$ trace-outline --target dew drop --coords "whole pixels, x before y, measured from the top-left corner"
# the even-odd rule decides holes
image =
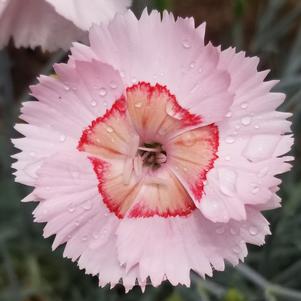
[[[94,101],[91,101],[91,106],[95,107],[97,105],[96,101],[92,100]]]
[[[235,254],[239,254],[241,251],[241,250],[239,246],[235,246],[233,249],[233,251]]]
[[[231,144],[235,142],[235,138],[232,136],[228,136],[226,139],[226,143]]]
[[[251,117],[247,116],[243,117],[241,120],[241,124],[245,125],[243,126],[248,126],[251,122]]]
[[[117,86],[116,82],[112,81],[111,81],[110,85],[111,89],[116,89],[117,87]]]
[[[191,69],[195,68],[195,63],[193,62],[189,65]]]
[[[136,109],[137,108],[141,108],[142,106],[142,102],[138,102],[136,103],[135,104]]]
[[[134,76],[132,79],[132,83],[134,84],[138,81],[137,80]]]
[[[98,232],[94,232],[92,235],[93,239],[97,240],[99,237],[99,233]]]
[[[195,144],[196,140],[195,134],[191,133],[187,133],[185,136],[182,141],[185,146],[193,146]]]
[[[220,189],[223,194],[227,196],[233,196],[235,192],[236,188],[236,186],[237,176],[235,172],[227,168],[219,168],[218,170],[218,174],[220,185]]]
[[[107,94],[107,92],[105,88],[101,88],[99,91],[99,95],[103,97]]]
[[[258,176],[260,178],[264,178],[262,177],[266,176],[267,172],[268,174],[268,169],[269,168],[265,167],[263,168],[259,171]]]
[[[202,67],[201,69],[200,67],[198,70],[199,73],[202,73],[203,71]]]
[[[114,131],[112,127],[108,126],[107,125],[106,130],[108,133],[113,133]]]
[[[252,194],[254,194],[258,193],[259,189],[260,188],[256,185],[254,185],[252,191],[251,190]]]
[[[61,141],[59,142],[64,142],[66,140],[66,136],[65,135],[61,135],[59,139]]]
[[[108,217],[109,214],[107,212],[103,214],[105,215],[103,216]]]
[[[223,226],[218,228],[217,227],[216,232],[218,234],[223,234],[225,232],[225,228]]]
[[[125,78],[125,74],[124,71],[120,71],[120,74],[121,78]]]
[[[88,236],[86,235],[85,234],[82,238],[82,241],[87,241],[88,240]]]
[[[70,91],[70,87],[68,86],[66,86],[64,87],[65,91]]]
[[[191,46],[188,40],[186,39],[185,38],[182,42],[182,46],[186,49],[192,48],[191,47]]]
[[[90,202],[86,202],[83,206],[84,210],[88,211],[89,210],[92,208],[92,203]]]
[[[257,227],[253,226],[252,225],[249,229],[249,233],[253,236],[257,235],[258,234],[258,230]]]
[[[247,109],[248,105],[248,104],[244,102],[245,103],[243,103],[239,106],[243,109]]]
[[[160,129],[159,129],[158,133],[159,135],[163,136],[167,133],[166,129],[162,128]]]
[[[73,224],[77,227],[81,224],[79,223],[81,222],[77,221]]]
[[[108,104],[109,103],[105,102],[103,103],[106,108],[108,105]]]
[[[73,213],[75,210],[74,204],[72,203],[70,203],[68,207],[68,211],[71,213]]]
[[[229,156],[227,156],[225,157],[226,161],[230,161],[231,159],[231,157]]]
[[[255,125],[254,126],[255,129],[259,129],[261,127],[257,124]]]
[[[231,227],[230,232],[232,235],[236,235],[237,234],[237,230],[233,228],[232,229]]]
[[[229,111],[225,116],[228,118],[230,118],[232,116],[232,112]]]

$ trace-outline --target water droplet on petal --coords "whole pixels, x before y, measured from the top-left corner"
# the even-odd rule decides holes
[[[120,71],[120,75],[122,79],[123,77],[124,79],[125,75],[124,71]]]
[[[136,103],[135,104],[136,109],[137,108],[141,108],[143,104],[142,102],[138,102]]]
[[[188,40],[187,39],[183,39],[185,40],[182,40],[182,46],[186,49],[192,48],[191,47],[191,46]]]
[[[275,135],[256,135],[251,138],[243,151],[243,155],[250,161],[253,162],[257,162],[265,160],[271,157],[275,151],[276,148],[281,138],[281,136]]]
[[[66,86],[64,87],[65,91],[70,91],[70,87],[68,86]]]
[[[79,221],[75,221],[74,225],[77,227],[81,224],[80,223]]]
[[[175,110],[174,106],[171,102],[167,102],[166,105],[166,112],[168,116],[169,114],[169,116],[174,118],[180,120],[182,119],[182,115]]]
[[[253,226],[252,225],[249,229],[249,233],[253,236],[257,235],[258,234],[258,230],[257,227]]]
[[[103,103],[106,108],[108,105],[108,104],[105,100]]]
[[[237,176],[235,172],[227,168],[219,168],[218,171],[219,180],[220,184],[220,188],[221,192],[227,196],[233,196],[235,192],[236,188],[236,184]]]
[[[248,104],[244,102],[245,103],[243,103],[239,106],[243,109],[247,109],[248,105]]]
[[[255,129],[259,129],[261,127],[257,124],[255,125],[254,126]]]
[[[231,159],[231,157],[229,156],[227,156],[225,157],[226,161],[230,161]]]
[[[108,126],[107,125],[106,130],[108,133],[113,133],[114,131],[114,129],[112,127]]]
[[[193,146],[196,142],[196,138],[194,133],[193,132],[189,132],[183,137],[182,141],[183,145],[188,146]]]
[[[88,210],[87,211],[91,209],[92,207],[92,202],[89,201],[87,202],[83,205],[84,210]]]
[[[233,251],[235,254],[239,254],[241,251],[241,250],[239,246],[235,246],[233,249]]]
[[[258,233],[258,228],[254,226],[251,226],[249,229],[249,233],[253,236],[257,235]]]
[[[222,226],[218,228],[217,227],[216,232],[218,234],[223,234],[225,232],[225,228]]]
[[[264,178],[262,177],[266,176],[267,172],[268,174],[268,169],[269,168],[265,167],[263,168],[259,171],[258,176],[260,178]]]
[[[72,203],[70,203],[68,207],[68,211],[71,213],[73,213],[75,210],[74,204]]]
[[[236,229],[235,228],[231,228],[230,231],[230,232],[232,235],[236,235],[238,233]]]
[[[82,241],[87,241],[88,240],[88,236],[86,235],[85,234],[82,238]]]
[[[111,81],[110,85],[111,89],[116,89],[117,87],[117,86],[116,82],[112,81]]]
[[[230,118],[232,116],[232,112],[229,111],[225,116],[228,118]]]
[[[163,128],[160,128],[158,132],[159,135],[164,136],[167,132],[167,130]]]
[[[99,232],[94,232],[92,235],[93,239],[97,240],[99,237]]]
[[[138,81],[137,80],[134,76],[132,79],[132,83],[134,84]]]
[[[106,212],[105,214],[104,212],[104,216],[107,217],[110,215]]]
[[[203,72],[203,68],[200,67],[198,70],[199,73],[202,73]]]
[[[235,142],[235,138],[232,136],[228,136],[226,139],[226,143],[231,144]]]
[[[251,122],[252,119],[250,118],[252,117],[246,116],[241,119],[241,122],[244,126],[248,126]]]
[[[91,106],[95,107],[97,105],[96,101],[92,100],[94,101],[91,101]]]
[[[252,194],[257,194],[259,190],[259,187],[256,185],[254,185],[252,190]]]
[[[66,136],[65,135],[61,135],[59,139],[61,141],[59,142],[64,142],[66,140]]]
[[[193,61],[190,65],[190,67],[192,70],[195,66],[195,63]]]
[[[99,91],[99,95],[103,97],[107,94],[107,93],[105,88],[101,88]]]

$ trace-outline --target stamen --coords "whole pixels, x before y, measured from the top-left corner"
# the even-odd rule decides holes
[[[167,159],[167,157],[164,153],[160,153],[156,155],[156,163],[161,164],[166,163]]]
[[[149,152],[153,152],[158,153],[162,151],[158,148],[154,148],[144,147],[138,147],[138,149],[144,151]]]

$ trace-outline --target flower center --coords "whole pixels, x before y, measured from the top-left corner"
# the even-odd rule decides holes
[[[140,156],[142,160],[143,166],[147,167],[153,170],[155,170],[161,167],[161,165],[165,164],[167,161],[167,154],[165,150],[163,148],[162,144],[158,142],[147,142],[142,144],[143,145],[138,148],[138,156]]]
[[[202,198],[206,176],[216,160],[219,141],[218,128],[214,124],[202,126],[202,120],[200,116],[194,115],[179,105],[174,95],[169,92],[167,88],[158,84],[154,86],[142,82],[126,89],[126,93],[114,103],[112,107],[102,116],[94,120],[90,126],[85,129],[79,142],[78,149],[90,154],[90,159],[98,179],[98,189],[102,200],[111,212],[115,213],[117,217],[122,218],[126,216],[130,218],[158,216],[163,217],[186,216],[196,209],[195,202],[200,202]]]

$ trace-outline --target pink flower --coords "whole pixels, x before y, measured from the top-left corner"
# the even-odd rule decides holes
[[[108,22],[118,12],[122,12],[131,4],[131,0],[89,0],[89,6],[86,0],[2,0],[0,3],[0,26],[1,30],[0,39],[0,48],[4,47],[12,36],[16,47],[29,47],[34,48],[40,45],[43,50],[55,51],[59,48],[68,49],[73,41],[78,40],[82,40],[86,38],[86,32],[93,23]]]
[[[225,259],[235,265],[247,255],[246,243],[262,245],[266,235],[270,233],[268,223],[260,211],[280,207],[280,200],[276,193],[281,182],[275,176],[289,170],[291,157],[282,156],[289,151],[293,141],[290,131],[289,114],[275,111],[285,98],[283,94],[270,92],[276,81],[264,81],[268,71],[257,72],[258,58],[250,58],[232,48],[225,50],[204,43],[204,24],[195,29],[193,18],[174,20],[173,15],[165,12],[162,21],[159,13],[154,11],[149,16],[146,10],[138,21],[131,12],[116,17],[109,25],[94,26],[90,32],[90,47],[75,43],[69,63],[55,65],[57,78],[42,76],[38,85],[32,87],[32,93],[38,100],[23,103],[21,118],[28,124],[17,124],[16,129],[26,137],[14,140],[15,146],[23,152],[14,155],[17,182],[35,187],[33,191],[24,201],[40,202],[34,212],[35,222],[46,222],[44,237],[55,235],[53,249],[66,242],[64,255],[74,261],[89,274],[98,275],[100,285],[123,283],[128,291],[137,283],[144,289],[148,278],[155,287],[167,278],[173,285],[190,283],[190,269],[202,276],[212,276],[212,269],[223,271]]]

